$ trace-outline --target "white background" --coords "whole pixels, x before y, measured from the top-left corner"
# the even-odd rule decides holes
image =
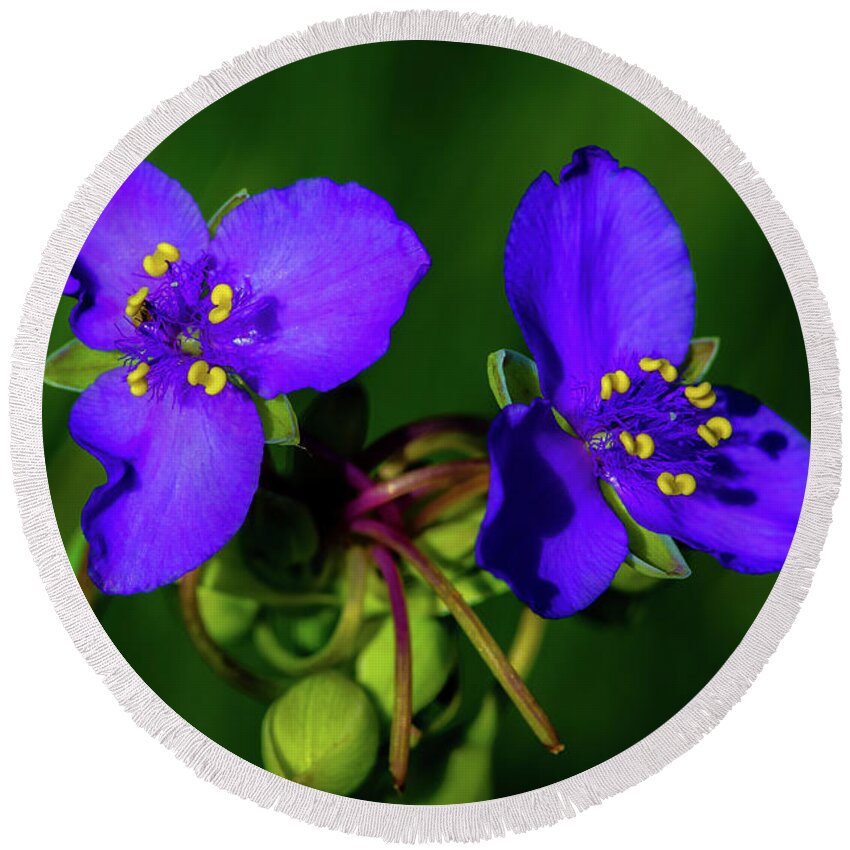
[[[8,847],[79,846],[244,848],[290,846],[301,840],[322,847],[378,845],[376,841],[318,830],[232,797],[203,782],[132,723],[74,649],[47,600],[19,529],[7,460],[2,451],[3,548],[0,612],[2,747],[0,834]],[[4,406],[11,346],[23,299],[45,242],[75,189],[123,134],[161,100],[238,53],[323,20],[395,6],[373,0],[295,4],[253,2],[76,2],[13,5],[3,26],[2,184],[0,188],[0,291],[2,295],[0,346]],[[645,68],[722,125],[753,160],[802,234],[831,305],[846,361],[850,360],[850,301],[848,287],[848,104],[845,42],[847,23],[838,19],[840,4],[821,0],[793,4],[726,2],[562,2],[489,0],[472,8],[444,1],[440,6],[520,17],[576,35]],[[848,499],[846,492],[809,597],[790,633],[749,694],[707,739],[649,781],[571,820],[541,832],[504,839],[515,848],[574,846],[597,848],[669,848],[847,846],[846,801],[849,745],[847,627],[850,590]],[[0,418],[3,445],[9,445],[6,415]]]

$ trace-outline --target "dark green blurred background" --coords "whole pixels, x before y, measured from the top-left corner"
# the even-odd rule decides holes
[[[244,186],[252,193],[318,175],[361,183],[391,201],[400,217],[416,228],[434,263],[395,329],[390,353],[362,376],[372,404],[371,437],[401,423],[440,412],[496,413],[483,368],[488,352],[503,347],[526,350],[503,293],[502,252],[512,213],[527,186],[544,169],[556,174],[578,146],[600,145],[649,178],[679,221],[692,256],[698,287],[697,335],[721,335],[723,346],[710,378],[751,391],[808,435],[810,414],[807,365],[796,311],[774,255],[743,203],[707,160],[655,114],[606,84],[548,60],[498,48],[425,42],[402,42],[350,48],[307,59],[272,73],[217,101],[154,150],[150,160],[183,183],[209,217],[224,199]],[[552,623],[530,684],[567,743],[566,753],[555,758],[540,747],[512,709],[502,711],[493,767],[496,796],[513,794],[563,779],[611,757],[657,728],[701,690],[738,644],[773,586],[774,577],[741,575],[721,569],[712,559],[695,553],[691,580],[669,583],[635,601],[612,594],[584,615]],[[166,589],[145,595],[107,600],[98,608],[104,627],[126,658],[155,691],[198,729],[245,758],[259,763],[259,722],[264,708],[212,676],[184,636],[174,596]],[[66,418],[75,395],[45,387],[44,420],[48,472],[63,540],[72,546],[84,500],[101,479],[100,466],[69,441]],[[508,642],[519,605],[505,595],[478,609],[503,645]],[[467,647],[461,659],[468,681],[486,681],[482,665]],[[61,305],[50,350],[69,338],[68,304]]]

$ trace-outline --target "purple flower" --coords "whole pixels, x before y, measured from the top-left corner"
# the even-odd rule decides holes
[[[90,545],[89,574],[104,592],[125,594],[149,590],[174,580],[214,554],[242,525],[258,483],[264,440],[259,414],[245,386],[267,399],[308,386],[324,392],[351,378],[386,353],[391,328],[403,313],[408,295],[430,266],[429,257],[412,229],[398,220],[387,202],[361,186],[318,178],[251,197],[225,216],[212,239],[196,202],[181,185],[145,162],[125,182],[107,206],[81,250],[65,292],[79,299],[70,317],[76,337],[92,348],[120,351],[125,365],[104,374],[75,402],[70,419],[71,436],[104,465],[108,481],[93,492],[82,513],[82,529]]]
[[[639,525],[713,554],[726,567],[750,574],[780,570],[798,522],[808,470],[809,444],[795,429],[753,397],[727,387],[683,386],[676,366],[685,360],[693,327],[695,288],[686,245],[673,217],[649,182],[636,171],[621,167],[605,150],[587,148],[577,151],[557,183],[545,172],[530,186],[515,213],[505,250],[506,294],[538,367],[543,396],[527,406],[512,403],[501,412],[490,429],[491,489],[477,547],[478,563],[510,585],[517,596],[543,617],[565,617],[587,606],[606,589],[628,553],[627,532],[601,493],[599,481],[607,482]],[[572,436],[555,419],[556,410],[571,427]]]

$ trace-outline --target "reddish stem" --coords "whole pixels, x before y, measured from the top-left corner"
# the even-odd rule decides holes
[[[361,491],[345,508],[344,519],[349,521],[391,502],[406,494],[414,493],[422,495],[457,479],[479,474],[488,468],[487,461],[478,459],[453,461],[424,467],[405,473],[390,480],[371,485],[370,489]]]
[[[391,553],[381,545],[371,548],[371,557],[382,573],[387,586],[395,633],[395,688],[390,740],[389,767],[396,790],[403,790],[408,770],[412,724],[412,664],[410,628],[406,602],[401,576]]]
[[[489,472],[484,472],[459,483],[431,500],[418,512],[410,524],[411,534],[415,536],[430,525],[448,509],[476,495],[486,492],[489,486]]]
[[[351,530],[390,548],[412,565],[435,591],[446,606],[537,737],[553,753],[560,753],[564,748],[550,720],[482,622],[456,589],[433,563],[401,532],[375,520],[360,518],[351,523]]]

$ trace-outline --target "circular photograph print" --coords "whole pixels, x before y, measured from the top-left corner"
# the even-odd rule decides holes
[[[507,49],[430,40],[351,46],[292,63],[244,85],[193,116],[141,161],[101,213],[73,264],[52,330],[44,376],[43,429],[47,473],[59,531],[83,593],[109,638],[136,673],[185,721],[238,757],[302,785],[363,800],[432,806],[490,800],[543,787],[603,763],[665,724],[710,681],[744,637],[781,571],[798,523],[809,466],[810,392],[802,333],[789,288],[765,236],[734,189],[696,148],[648,108],[598,79],[551,60]]]

